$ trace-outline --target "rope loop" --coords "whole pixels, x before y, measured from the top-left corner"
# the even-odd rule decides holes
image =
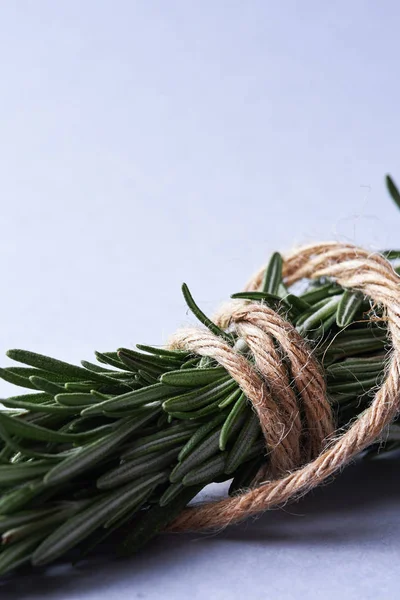
[[[400,410],[400,309],[399,278],[388,261],[382,256],[352,245],[333,242],[305,246],[287,256],[284,262],[283,275],[285,284],[290,285],[303,278],[331,277],[343,287],[358,290],[385,309],[388,322],[388,329],[393,348],[385,380],[368,408],[343,432],[334,438],[334,422],[326,392],[324,375],[311,350],[292,325],[267,306],[253,302],[233,301],[221,308],[216,318],[218,325],[224,327],[231,326],[246,343],[254,358],[254,364],[249,362],[240,352],[212,333],[199,327],[180,330],[171,339],[170,346],[213,358],[226,369],[247,396],[258,416],[270,458],[268,468],[256,475],[255,486],[233,497],[189,507],[168,527],[170,531],[194,531],[219,529],[305,494],[341,468],[361,451],[375,441]],[[256,291],[260,286],[264,271],[264,267],[246,284],[245,291]],[[286,357],[288,365],[282,359],[282,355]]]

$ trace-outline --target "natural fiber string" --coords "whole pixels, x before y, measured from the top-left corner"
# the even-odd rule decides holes
[[[285,284],[290,285],[303,278],[331,277],[344,287],[359,290],[385,309],[393,348],[385,380],[369,407],[342,433],[333,438],[334,426],[322,371],[311,351],[291,324],[264,305],[240,301],[232,302],[222,308],[217,319],[219,325],[226,327],[229,323],[247,343],[254,356],[255,365],[250,364],[240,353],[209,331],[197,327],[178,331],[171,341],[171,346],[216,359],[237,382],[252,404],[258,415],[270,458],[268,469],[256,478],[257,486],[236,496],[187,508],[169,527],[169,531],[206,530],[218,529],[285,502],[307,492],[321,483],[378,438],[400,409],[400,279],[386,260],[380,254],[372,254],[350,244],[326,243],[303,247],[285,258],[283,275]],[[273,339],[277,342],[290,363],[290,374],[300,398],[305,422],[301,421],[298,400]],[[247,283],[246,291],[259,290],[264,270],[263,268]],[[261,475],[269,479],[260,482]]]

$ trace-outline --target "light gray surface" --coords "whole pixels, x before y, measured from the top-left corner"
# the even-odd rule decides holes
[[[210,312],[240,286],[273,250],[319,239],[351,240],[374,249],[399,244],[400,214],[388,200],[382,177],[389,170],[400,182],[399,140],[398,28],[400,12],[398,2],[317,2],[129,1],[27,0],[0,4],[1,93],[0,184],[0,260],[2,291],[0,298],[0,353],[11,347],[25,347],[73,361],[90,357],[93,349],[105,350],[142,343],[162,344],[176,327],[189,321],[179,289],[185,279],[203,308]],[[218,538],[163,538],[131,563],[86,565],[72,572],[59,567],[46,576],[22,577],[0,588],[5,598],[90,599],[137,598],[304,598],[373,598],[397,598],[397,557],[400,550],[397,461],[355,467],[294,508],[273,512],[252,523],[235,528]],[[0,384],[0,394],[8,394],[12,387]]]

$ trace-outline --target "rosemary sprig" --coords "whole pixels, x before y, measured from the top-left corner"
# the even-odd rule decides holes
[[[84,361],[78,366],[24,350],[10,350],[8,356],[22,365],[0,369],[0,378],[26,389],[27,393],[4,399],[0,417],[0,575],[29,562],[35,565],[44,565],[77,548],[82,556],[115,531],[122,542],[117,550],[127,553],[135,551],[162,530],[205,485],[232,479],[229,493],[234,494],[241,488],[249,486],[260,468],[267,466],[268,462],[258,421],[245,395],[222,366],[186,352],[138,345],[136,350],[122,348],[115,352],[96,352],[97,363]],[[313,346],[325,370],[328,393],[339,426],[345,425],[368,407],[374,390],[384,376],[387,352],[390,348],[385,321],[363,296],[325,279],[309,281],[300,295],[285,286],[282,277],[282,257],[276,252],[269,262],[259,291],[236,293],[233,297],[269,305],[282,313]],[[230,345],[240,342],[235,333],[224,331],[209,319],[196,304],[185,284],[182,289],[188,306],[201,323]],[[400,194],[389,176],[386,182],[393,200],[400,206]],[[388,249],[385,253],[396,269],[400,251]],[[400,445],[400,435],[389,436],[391,449]],[[374,321],[369,321],[367,312],[374,310]]]

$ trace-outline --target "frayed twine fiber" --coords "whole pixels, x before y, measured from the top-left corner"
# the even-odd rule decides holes
[[[321,483],[378,438],[386,426],[393,420],[400,408],[400,279],[385,258],[352,245],[333,242],[306,246],[295,251],[284,260],[283,280],[288,286],[303,278],[331,277],[344,287],[359,290],[385,309],[393,348],[385,381],[377,392],[369,408],[342,432],[335,432],[330,405],[327,399],[325,381],[321,368],[303,339],[290,323],[265,305],[234,300],[221,308],[216,320],[221,327],[232,326],[247,343],[255,358],[254,366],[220,338],[203,328],[191,328],[178,331],[170,342],[170,346],[213,358],[224,367],[237,382],[252,404],[259,418],[270,460],[268,467],[258,474],[252,488],[232,497],[186,508],[169,527],[170,531],[194,531],[219,529],[304,494]],[[276,346],[276,342],[290,362],[290,377],[295,384],[299,398],[294,391]],[[252,291],[259,289],[264,272],[262,268],[248,283],[245,290]],[[300,405],[303,415],[300,419]]]

